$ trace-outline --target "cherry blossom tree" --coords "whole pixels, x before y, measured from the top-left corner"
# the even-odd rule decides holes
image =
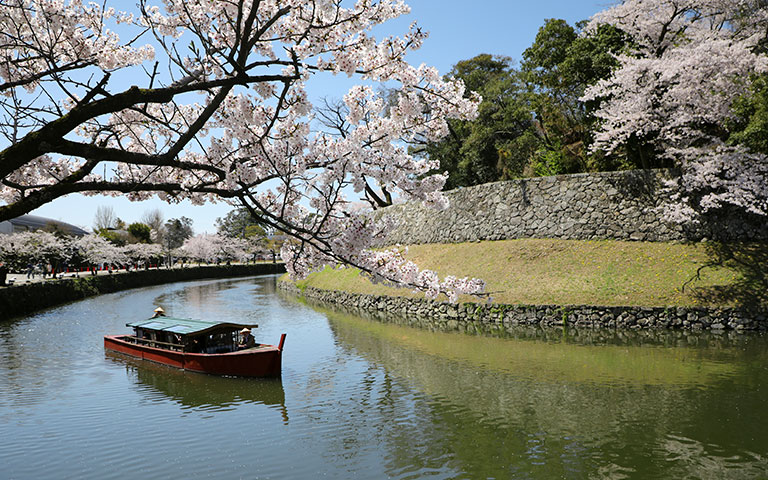
[[[148,265],[152,259],[160,259],[163,255],[162,248],[160,244],[140,243],[132,244],[125,245],[122,250],[128,259],[135,263],[139,263],[143,262]]]
[[[206,234],[200,234],[189,238],[186,240],[181,248],[188,257],[199,262],[208,262],[215,261],[217,252],[217,248],[216,243],[213,239],[214,235]]]
[[[28,263],[36,263],[42,261],[50,262],[55,264],[67,261],[81,259],[88,263],[95,264],[105,263],[112,264],[121,264],[129,260],[138,262],[162,257],[162,247],[157,244],[130,244],[123,247],[118,247],[99,235],[87,235],[79,238],[69,237],[61,237],[45,231],[34,231],[0,235],[0,260],[12,264],[14,268],[21,269]]]
[[[33,232],[21,232],[10,234],[0,235],[0,258],[4,262],[9,263],[15,270],[22,270],[27,263],[35,264],[42,261],[49,262],[65,261],[72,257],[72,250],[68,240],[45,231],[35,231]]]
[[[462,82],[442,80],[434,67],[408,65],[404,55],[420,46],[427,35],[414,23],[402,36],[373,37],[373,28],[410,10],[401,0],[359,0],[347,3],[333,0],[164,0],[161,6],[142,0],[133,13],[77,1],[7,0],[0,11],[0,99],[3,108],[0,130],[7,140],[0,153],[0,220],[15,217],[67,193],[109,193],[139,200],[155,195],[172,202],[188,199],[195,203],[222,200],[246,208],[263,224],[290,234],[297,241],[285,244],[283,257],[293,275],[304,275],[328,263],[354,265],[377,280],[394,282],[436,294],[479,293],[484,285],[478,280],[439,279],[431,272],[422,272],[394,252],[371,251],[372,239],[390,227],[376,223],[363,211],[354,209],[351,197],[371,189],[385,190],[400,200],[416,199],[440,207],[443,176],[426,174],[437,165],[409,154],[406,142],[415,138],[439,139],[447,133],[446,120],[473,118],[479,98],[465,94]],[[306,87],[318,78],[331,75],[355,76],[361,82],[345,94],[347,134],[341,137],[318,127]],[[378,96],[373,84],[383,82],[397,91],[390,103]]]
[[[584,100],[598,100],[602,103],[596,114],[603,126],[595,136],[594,149],[639,156],[642,166],[671,165],[680,168],[682,175],[668,185],[674,192],[675,204],[666,206],[670,219],[685,222],[723,207],[734,206],[758,215],[768,215],[768,159],[764,154],[751,152],[745,147],[728,143],[728,121],[734,118],[734,101],[749,92],[750,84],[755,75],[768,72],[768,59],[764,49],[768,33],[768,6],[763,0],[627,0],[594,16],[587,31],[601,24],[610,24],[629,34],[633,48],[618,58],[620,66],[610,78],[598,82],[586,92]]]
[[[232,260],[242,262],[247,261],[251,254],[252,246],[252,242],[250,242],[246,239],[231,237],[221,236],[218,246],[220,254],[220,259],[227,261]]]
[[[128,258],[123,249],[114,245],[99,235],[85,235],[72,241],[73,248],[76,248],[81,258],[87,262],[93,264],[122,264],[126,262]]]
[[[229,237],[216,234],[200,234],[187,239],[181,249],[188,257],[199,261],[212,262],[219,260],[238,260],[242,261],[247,259],[249,255],[249,244],[245,239]]]

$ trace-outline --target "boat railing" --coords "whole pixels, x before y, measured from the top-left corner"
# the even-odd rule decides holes
[[[170,350],[183,352],[185,346],[182,344],[164,342],[150,339],[142,338],[134,336],[126,336],[125,339],[129,342],[148,346],[157,348],[161,348]]]

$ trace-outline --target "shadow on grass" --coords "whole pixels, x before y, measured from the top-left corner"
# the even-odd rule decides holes
[[[696,275],[687,281],[683,288],[690,288],[697,299],[706,304],[728,304],[756,310],[768,310],[768,243],[739,243],[709,242],[706,246],[706,250],[709,260],[697,270]],[[737,274],[735,280],[728,285],[704,287],[690,287],[691,283],[701,278],[701,274],[706,268],[729,268]]]

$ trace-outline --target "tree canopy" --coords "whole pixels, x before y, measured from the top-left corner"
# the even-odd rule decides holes
[[[462,79],[469,90],[478,92],[482,98],[476,119],[448,121],[449,135],[437,141],[427,143],[424,150],[429,158],[440,162],[440,169],[449,173],[446,189],[532,175],[547,175],[619,168],[626,165],[589,151],[594,120],[591,113],[599,102],[585,102],[580,99],[587,87],[602,78],[607,78],[619,64],[614,55],[626,48],[628,37],[619,30],[610,26],[602,26],[587,34],[581,31],[583,21],[576,28],[561,19],[547,19],[538,32],[534,42],[525,52],[519,68],[514,67],[512,58],[483,54],[457,63],[445,78]]]
[[[268,234],[257,218],[252,215],[251,212],[244,208],[239,208],[228,212],[225,217],[216,219],[217,233],[226,237],[235,238],[247,238],[252,237],[263,238]]]
[[[192,237],[193,233],[194,233],[192,227],[193,221],[189,218],[183,216],[177,219],[170,219],[166,222],[163,237],[163,244],[166,249],[169,250],[175,249],[181,247],[188,238]]]
[[[151,243],[151,229],[148,225],[139,222],[135,222],[128,225],[127,230],[130,235],[135,239],[137,243]]]
[[[572,27],[560,19],[547,19],[530,47],[525,50],[519,69],[513,68],[510,58],[481,55],[458,63],[447,77],[460,79],[483,95],[477,119],[449,121],[449,136],[428,144],[426,152],[452,175],[445,187],[450,188],[521,176],[636,168],[675,167],[682,175],[668,186],[674,201],[666,206],[667,218],[681,222],[698,221],[709,212],[728,214],[729,208],[739,208],[760,216],[768,215],[768,6],[764,0],[625,0]]]
[[[512,60],[508,57],[481,54],[473,58],[458,62],[445,77],[462,80],[470,91],[477,92],[483,100],[479,107],[477,119],[471,120],[452,120],[448,122],[449,135],[439,141],[426,143],[424,152],[429,158],[440,162],[440,169],[449,173],[445,188],[450,189],[459,186],[473,185],[520,176],[528,158],[535,147],[536,139],[531,135],[533,123],[524,95],[525,88],[518,73],[512,67]]]
[[[627,38],[621,31],[606,25],[587,33],[581,30],[586,23],[580,22],[574,28],[562,19],[547,19],[536,35],[534,43],[524,51],[521,67],[529,93],[528,102],[535,118],[537,130],[541,141],[535,156],[531,159],[530,174],[546,175],[621,168],[622,164],[606,162],[602,155],[590,154],[589,147],[592,141],[592,131],[594,120],[592,114],[597,102],[584,102],[581,98],[588,87],[603,78],[607,78],[618,65],[614,55],[626,48]]]

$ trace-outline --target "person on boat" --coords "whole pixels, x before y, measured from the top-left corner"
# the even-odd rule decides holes
[[[203,350],[202,343],[197,338],[193,338],[188,341],[188,342],[185,347],[187,352],[192,353],[201,353]]]
[[[242,343],[238,344],[238,349],[245,349],[255,347],[255,338],[251,334],[251,330],[246,327],[240,331],[242,338]]]
[[[158,307],[154,310],[154,314],[152,318],[160,317],[161,316],[165,316],[165,312],[163,308],[162,307]]]

